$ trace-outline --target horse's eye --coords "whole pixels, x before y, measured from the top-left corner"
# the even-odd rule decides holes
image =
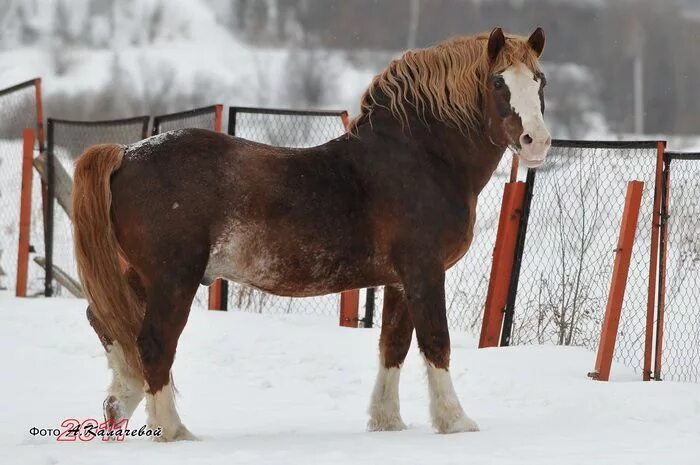
[[[495,89],[499,90],[505,87],[505,82],[503,78],[504,77],[498,76],[494,78],[493,84]]]

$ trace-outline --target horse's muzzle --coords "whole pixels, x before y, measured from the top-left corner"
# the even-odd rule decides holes
[[[534,139],[527,134],[523,134],[520,138],[520,150],[518,151],[518,155],[523,166],[530,168],[535,168],[541,165],[544,161],[548,152],[551,147],[552,140],[548,133],[544,138]]]

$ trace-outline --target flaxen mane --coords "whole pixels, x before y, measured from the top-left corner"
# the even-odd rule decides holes
[[[524,38],[519,36],[507,36],[506,44],[497,57],[494,63],[490,63],[487,53],[488,33],[474,36],[457,38],[445,41],[429,48],[406,51],[400,58],[392,61],[386,69],[374,78],[361,100],[360,114],[351,122],[350,131],[354,130],[361,124],[370,120],[373,109],[378,106],[389,108],[394,115],[403,122],[407,122],[406,102],[414,108],[422,118],[428,110],[436,119],[466,132],[479,127],[483,110],[480,105],[481,90],[492,72],[499,72],[520,61],[534,71],[539,71],[538,58]]]

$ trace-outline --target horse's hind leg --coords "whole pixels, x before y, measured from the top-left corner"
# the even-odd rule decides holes
[[[455,392],[449,371],[450,341],[446,315],[443,267],[439,266],[431,266],[414,267],[404,271],[404,283],[408,309],[415,327],[419,347],[426,364],[430,398],[430,411],[433,425],[439,433],[449,433],[478,430],[477,424],[466,415]]]
[[[147,290],[147,303],[145,316],[138,342],[139,351],[141,356],[147,387],[146,400],[147,418],[148,426],[153,429],[162,428],[162,435],[156,440],[165,441],[196,439],[182,423],[175,406],[174,392],[170,372],[174,360],[178,339],[186,323],[194,296],[199,282],[195,281],[188,285],[169,281],[162,279],[154,282]]]
[[[111,421],[116,424],[123,419],[129,419],[143,398],[145,393],[144,388],[144,381],[142,373],[136,371],[127,365],[122,349],[118,343],[114,343],[107,350],[108,363],[113,372],[112,381],[108,389],[108,395],[104,402],[103,407],[106,421]]]
[[[413,330],[413,325],[407,309],[404,295],[402,290],[394,286],[386,286],[384,292],[384,300],[380,341],[380,354],[379,369],[372,396],[369,411],[370,418],[368,424],[368,431],[398,431],[406,428],[400,414],[399,389],[400,370],[410,346]]]
[[[141,372],[128,366],[121,347],[117,342],[111,340],[100,328],[99,322],[97,322],[92,313],[89,306],[86,312],[88,320],[98,335],[105,349],[109,367],[112,371],[112,380],[108,388],[107,395],[103,403],[104,420],[116,423],[123,419],[129,419],[144,396],[144,380]]]
[[[145,395],[143,373],[136,367],[129,367],[120,344],[112,340],[94,316],[89,306],[86,311],[87,319],[97,334],[106,352],[109,367],[112,371],[112,380],[108,389],[107,396],[103,403],[104,416],[106,421],[111,421],[115,424],[124,419],[129,419]],[[125,272],[130,285],[139,298],[144,298],[143,289],[138,277],[131,267]]]

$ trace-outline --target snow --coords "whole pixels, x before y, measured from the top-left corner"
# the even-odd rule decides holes
[[[452,375],[466,412],[480,424],[481,432],[438,436],[429,428],[427,391],[423,363],[413,347],[401,378],[402,415],[409,428],[404,432],[365,433],[366,410],[376,371],[378,330],[338,328],[334,318],[194,310],[182,337],[174,372],[180,395],[177,407],[186,424],[202,441],[160,444],[133,437],[122,443],[58,443],[52,438],[31,437],[30,427],[56,427],[65,418],[99,417],[108,374],[101,346],[84,317],[85,302],[75,299],[17,299],[0,292],[0,350],[5,354],[0,395],[4,401],[0,414],[0,464],[164,463],[251,464],[273,463],[376,464],[396,463],[545,464],[696,464],[700,453],[700,392],[696,385],[668,382],[640,382],[630,369],[615,364],[611,383],[589,381],[585,375],[593,366],[594,354],[581,348],[537,346],[476,350],[473,337],[453,331]],[[145,421],[142,405],[129,426],[140,427]]]
[[[148,156],[151,155],[151,151],[168,140],[174,138],[184,132],[185,130],[179,129],[151,136],[133,144],[129,144],[128,149],[125,155],[135,160],[139,160]]]

